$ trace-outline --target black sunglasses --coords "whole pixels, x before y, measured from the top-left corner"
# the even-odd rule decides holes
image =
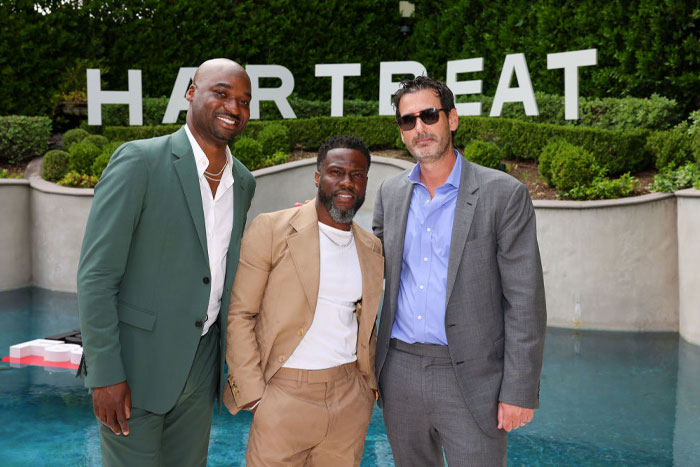
[[[396,119],[400,129],[406,131],[412,130],[416,124],[416,120],[418,117],[427,125],[432,125],[438,122],[439,118],[439,112],[445,110],[442,108],[429,108],[420,111],[414,114],[404,115]]]

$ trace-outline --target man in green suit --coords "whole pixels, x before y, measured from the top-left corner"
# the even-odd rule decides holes
[[[225,329],[230,292],[239,258],[240,240],[255,187],[253,175],[231,154],[227,143],[242,132],[248,122],[251,82],[243,67],[225,58],[206,61],[199,67],[188,90],[187,124],[171,135],[126,143],[116,150],[97,185],[82,247],[78,276],[78,298],[84,354],[79,373],[92,390],[94,411],[99,420],[103,465],[205,465],[214,403],[224,384]]]

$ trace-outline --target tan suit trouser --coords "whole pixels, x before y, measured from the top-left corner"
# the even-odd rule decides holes
[[[324,370],[304,370],[281,368],[268,382],[251,424],[246,461],[248,466],[358,466],[361,460],[366,434],[375,400],[374,393],[356,368],[356,362]]]

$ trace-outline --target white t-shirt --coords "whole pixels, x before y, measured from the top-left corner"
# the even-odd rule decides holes
[[[362,297],[362,274],[352,231],[339,230],[319,222],[320,260],[320,278],[318,298],[313,321],[308,331],[283,367],[312,370],[325,369],[352,362],[357,360],[356,352],[358,325],[355,312],[356,304]]]

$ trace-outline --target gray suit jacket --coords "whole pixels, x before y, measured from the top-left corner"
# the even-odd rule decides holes
[[[541,371],[546,318],[543,278],[536,233],[534,209],[526,187],[509,175],[464,160],[454,219],[447,276],[445,326],[449,352],[465,402],[482,430],[490,436],[497,436],[497,405],[499,401],[530,408],[539,408],[539,380]],[[378,190],[373,223],[374,233],[382,240],[385,254],[385,293],[379,327],[376,355],[376,369],[378,382],[386,358],[396,311],[408,211],[413,189],[407,171],[384,181]]]

